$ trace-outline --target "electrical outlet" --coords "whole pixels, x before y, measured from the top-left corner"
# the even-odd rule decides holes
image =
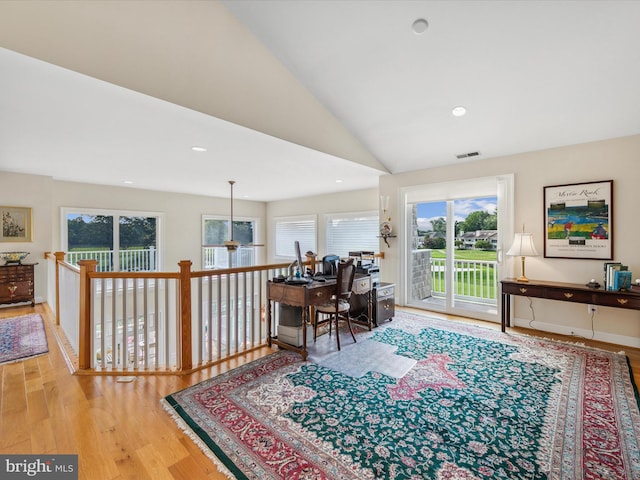
[[[591,314],[597,314],[598,312],[598,307],[595,305],[588,304],[588,313]]]

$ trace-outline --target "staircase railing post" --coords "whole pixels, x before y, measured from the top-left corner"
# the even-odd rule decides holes
[[[191,270],[192,262],[188,260],[183,260],[179,262],[180,272],[180,306],[179,333],[181,334],[180,351],[180,370],[190,370],[192,367],[192,320],[191,315],[192,311],[191,306],[192,301],[191,296]]]
[[[91,346],[92,342],[91,315],[92,308],[91,303],[92,294],[91,287],[91,280],[89,274],[96,271],[97,260],[81,260],[77,262],[80,269],[79,322],[79,351],[78,360],[80,369],[91,369]]]
[[[65,252],[58,251],[54,253],[55,259],[55,300],[56,304],[55,307],[55,311],[56,325],[60,326],[60,268],[59,264],[64,262],[65,258]]]

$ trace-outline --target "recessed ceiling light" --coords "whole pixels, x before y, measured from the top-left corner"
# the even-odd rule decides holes
[[[419,35],[424,33],[427,29],[428,27],[428,23],[426,19],[421,18],[416,20],[415,20],[412,25],[412,29],[415,33]]]
[[[194,151],[199,152],[206,152],[207,150],[207,148],[200,146],[193,146],[190,148]]]
[[[123,183],[129,185],[133,184],[133,181],[129,180],[124,180]]]
[[[344,181],[342,179],[338,179],[334,182],[338,183],[342,183]]]
[[[465,115],[467,111],[465,107],[463,106],[457,106],[452,109],[452,113],[453,115],[458,117],[463,116]]]

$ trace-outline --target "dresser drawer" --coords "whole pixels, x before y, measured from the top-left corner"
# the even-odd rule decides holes
[[[385,298],[395,297],[394,296],[394,286],[387,286],[385,287],[378,287],[376,291],[376,299],[379,300]]]
[[[376,317],[375,315],[376,325],[383,321],[391,319],[395,314],[395,302],[393,298],[386,298],[379,300],[376,304]]]

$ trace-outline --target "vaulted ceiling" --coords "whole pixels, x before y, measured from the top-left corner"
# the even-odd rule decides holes
[[[379,176],[579,143],[640,133],[640,64],[638,60],[640,1],[538,1],[316,0],[132,1],[2,0],[0,10],[0,170],[53,176],[57,179],[133,187],[218,196],[228,195],[228,179],[236,180],[236,194],[250,199],[265,201],[375,187]],[[467,114],[458,118],[451,113],[455,106],[466,106]],[[205,146],[206,152],[192,152],[191,146]]]

